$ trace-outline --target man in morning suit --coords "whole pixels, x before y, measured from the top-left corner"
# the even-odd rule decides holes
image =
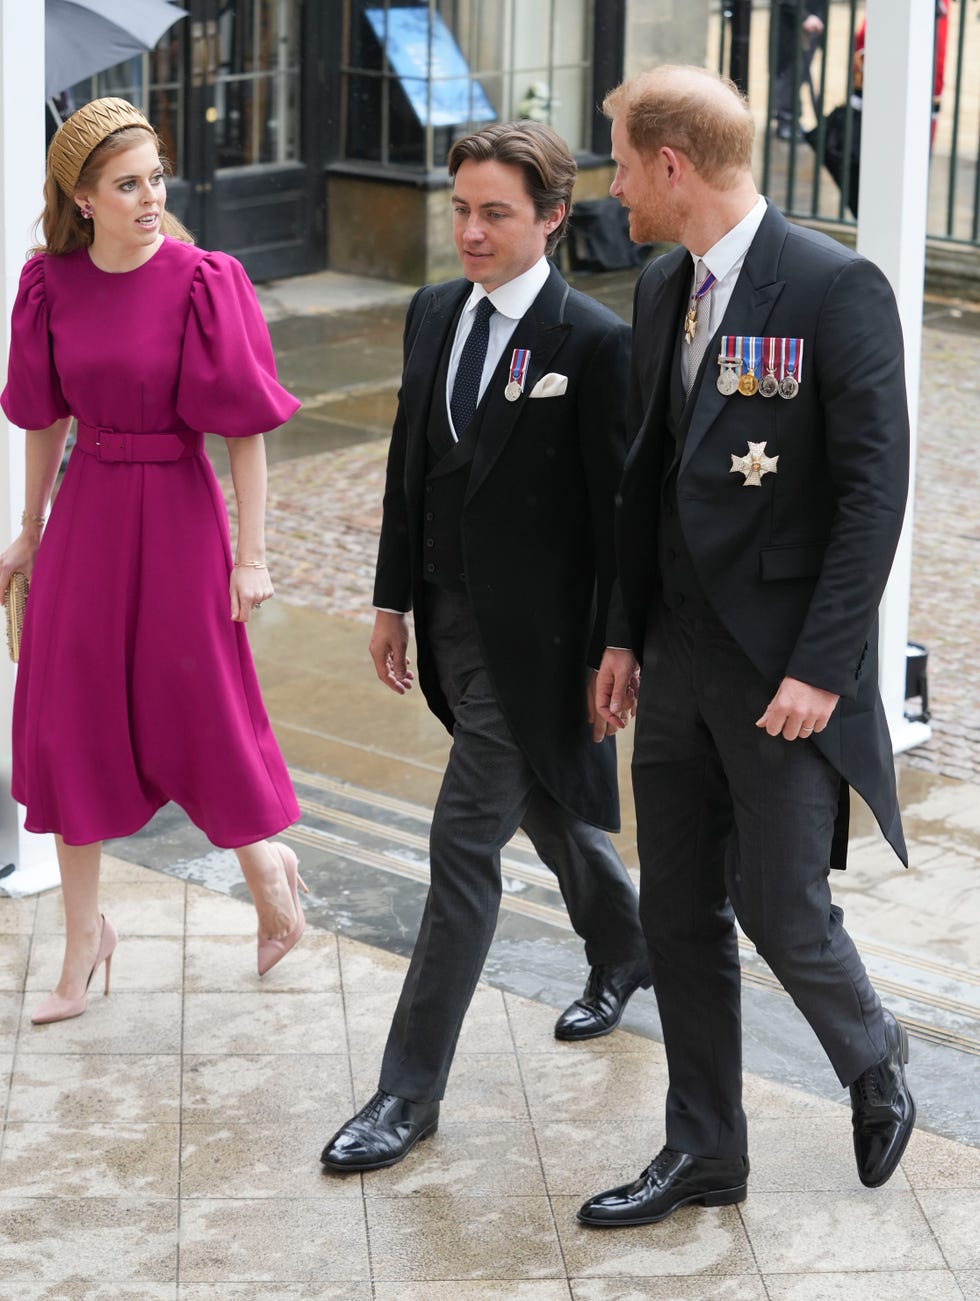
[[[455,143],[449,155],[455,239],[465,278],[419,290],[407,313],[402,386],[389,454],[374,598],[378,609],[370,650],[379,678],[399,694],[410,688],[406,610],[413,609],[420,681],[428,705],[454,736],[430,834],[431,883],[417,941],[385,1049],[377,1094],[326,1144],[321,1160],[337,1172],[373,1169],[399,1162],[417,1141],[434,1132],[459,1032],[492,939],[501,895],[500,850],[521,826],[558,880],[573,926],[584,940],[591,971],[583,997],[563,1013],[554,1030],[559,1039],[581,1039],[607,1033],[617,1025],[628,997],[650,981],[636,892],[606,833],[620,822],[614,739],[594,713],[592,691],[605,640],[605,612],[612,580],[614,496],[624,460],[629,329],[608,310],[570,288],[548,259],[566,229],[576,166],[564,143],[550,128],[530,121],[490,126]]]
[[[581,1222],[603,1228],[656,1222],[686,1203],[729,1204],[744,1200],[749,1167],[741,1085],[741,1025],[736,919],[806,1018],[851,1096],[854,1146],[861,1182],[878,1187],[895,1172],[916,1114],[905,1080],[907,1033],[881,1005],[830,894],[829,866],[843,866],[848,789],[860,791],[899,858],[906,861],[889,737],[877,688],[876,615],[902,525],[907,490],[908,430],[900,325],[891,289],[877,267],[827,237],[791,225],[757,193],[750,172],[753,120],[735,85],[701,68],[664,67],[626,82],[605,99],[617,169],[611,192],[629,209],[631,239],[680,245],[645,268],[637,283],[628,425],[632,436],[617,514],[618,585],[609,616],[609,647],[601,668],[596,707],[614,727],[626,686],[642,661],[633,768],[641,878],[641,908],[668,1062],[665,1147],[636,1180],[593,1197],[578,1211]]]

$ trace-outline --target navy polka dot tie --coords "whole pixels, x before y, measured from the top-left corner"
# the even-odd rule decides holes
[[[472,419],[478,404],[480,387],[489,339],[489,320],[495,309],[487,296],[480,300],[475,312],[474,321],[461,353],[451,396],[450,409],[453,425],[458,439],[462,436]]]

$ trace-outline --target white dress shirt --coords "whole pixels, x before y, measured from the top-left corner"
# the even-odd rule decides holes
[[[458,435],[453,426],[449,404],[461,353],[473,324],[475,308],[484,297],[489,297],[495,310],[489,321],[489,341],[479,390],[478,401],[482,398],[491,377],[519,320],[524,316],[548,279],[551,267],[546,256],[542,256],[530,269],[489,293],[480,284],[474,284],[471,294],[461,313],[449,361],[445,399],[450,428],[454,438],[458,441]]]

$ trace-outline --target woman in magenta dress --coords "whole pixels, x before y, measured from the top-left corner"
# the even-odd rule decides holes
[[[0,591],[18,569],[31,578],[14,706],[12,795],[26,806],[26,829],[56,835],[66,921],[66,950],[59,985],[34,1013],[35,1023],[81,1015],[92,976],[104,960],[107,989],[115,932],[98,907],[101,841],[135,832],[167,801],[177,801],[214,844],[235,850],[257,910],[260,975],[297,943],[303,928],[296,857],[286,845],[266,841],[299,818],[298,806],[263,706],[243,624],[273,593],[264,553],[266,469],[263,433],[285,422],[300,404],[277,383],[270,340],[252,288],[238,261],[199,249],[168,213],[157,135],[141,113],[123,99],[103,99],[86,105],[64,123],[50,145],[42,222],[45,243],[25,264],[14,312],[4,413],[26,433],[26,497],[22,532],[0,558]],[[226,437],[240,523],[233,560],[224,500],[202,445],[204,430]],[[45,517],[73,415],[78,421],[75,447],[46,525]]]

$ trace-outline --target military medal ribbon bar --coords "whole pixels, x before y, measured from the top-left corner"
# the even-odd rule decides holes
[[[720,373],[716,381],[716,387],[724,396],[730,396],[738,390],[738,378],[741,367],[741,356],[740,351],[737,347],[737,336],[723,336],[721,340],[721,350],[717,359],[720,369]]]
[[[782,343],[782,376],[779,382],[779,394],[782,398],[789,399],[795,398],[798,394],[802,375],[803,338],[783,338]]]
[[[508,382],[505,388],[505,396],[508,401],[514,402],[523,394],[531,354],[530,350],[518,348],[513,350],[509,370]]]
[[[763,340],[763,349],[765,373],[759,385],[759,392],[762,397],[769,398],[777,394],[779,387],[779,382],[775,372],[776,366],[776,350],[777,340],[773,337],[768,337]]]
[[[715,385],[724,396],[730,396],[737,392],[744,396],[752,397],[757,393],[766,398],[777,395],[788,400],[797,397],[802,381],[803,352],[804,340],[799,337],[794,338],[773,336],[760,337],[727,335],[721,337],[721,349],[717,359],[720,371]]]
[[[748,337],[743,340],[742,346],[743,360],[743,371],[738,381],[738,392],[745,396],[754,396],[759,388],[759,383],[756,373],[758,348],[763,342],[759,337]]]

